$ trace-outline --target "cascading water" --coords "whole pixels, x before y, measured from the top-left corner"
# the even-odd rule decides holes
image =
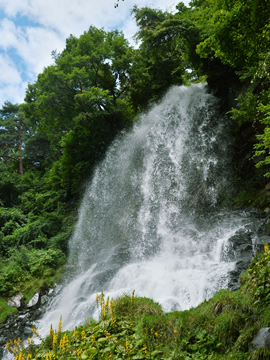
[[[81,206],[79,220],[70,243],[70,264],[77,274],[55,299],[49,310],[39,326],[41,332],[48,333],[48,324],[56,325],[62,315],[64,327],[71,328],[95,313],[95,301],[96,293],[104,291],[106,295],[114,298],[135,290],[137,295],[152,297],[162,305],[165,311],[180,310],[189,308],[212,296],[218,289],[228,286],[228,273],[234,268],[234,263],[221,260],[222,251],[226,246],[227,239],[243,225],[243,219],[220,210],[218,206],[220,199],[229,196],[228,186],[229,170],[228,139],[226,135],[226,122],[219,117],[217,99],[207,92],[206,86],[196,85],[189,87],[174,87],[169,91],[160,104],[143,116],[130,132],[119,137],[110,148],[105,159],[96,169],[91,183],[86,192]]]
[[[70,243],[70,265],[75,276],[60,292],[54,299],[44,318],[38,324],[39,332],[44,335],[48,333],[50,323],[56,328],[61,315],[64,328],[71,328],[83,322],[90,316],[95,316],[96,306],[95,298],[97,293],[103,291],[105,295],[115,298],[135,290],[136,295],[150,297],[161,304],[165,311],[182,310],[195,306],[212,295],[221,288],[228,287],[228,273],[233,270],[235,263],[226,257],[226,245],[229,238],[246,225],[249,220],[235,213],[220,209],[219,203],[231,195],[230,173],[229,138],[226,134],[229,126],[219,115],[217,98],[208,93],[205,85],[196,85],[188,87],[175,87],[170,90],[161,102],[139,120],[131,131],[120,136],[110,148],[104,160],[96,169],[81,206],[79,220]]]

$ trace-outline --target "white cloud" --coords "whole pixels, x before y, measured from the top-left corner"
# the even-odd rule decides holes
[[[0,77],[0,81],[1,87],[5,86],[8,84],[18,84],[21,82],[21,78],[19,73],[15,65],[11,59],[6,55],[0,54],[0,70],[1,68]]]
[[[56,48],[60,48],[64,47],[63,41],[58,34],[50,30],[44,28],[36,27],[27,27],[25,30],[25,36],[23,40],[17,46],[17,51],[18,55],[22,58],[26,65],[26,68],[29,73],[37,74],[42,71],[44,67],[52,63],[51,52],[53,50]]]
[[[23,82],[19,72],[16,66],[12,60],[6,55],[0,54],[0,70],[1,68],[0,75],[0,104],[3,104],[7,100],[11,101],[15,103],[21,103],[24,97],[25,93],[25,89],[27,85],[25,82]]]
[[[27,86],[27,82],[20,82],[19,84],[17,83],[9,83],[3,87],[1,85],[0,90],[0,105],[2,108],[2,104],[6,101],[10,101],[13,103],[22,103],[23,100],[25,96],[25,90]]]
[[[29,81],[33,81],[38,73],[42,71],[44,67],[52,63],[51,52],[54,48],[62,49],[64,46],[63,38],[60,37],[59,34],[52,30],[41,27],[36,27],[30,26],[26,27],[16,26],[12,20],[4,19],[0,25],[0,49],[7,53],[12,50],[16,55],[16,61],[21,63],[20,67],[23,67],[28,75]],[[6,56],[7,62],[5,67],[9,67],[8,56]],[[3,74],[3,66],[1,71]]]
[[[0,107],[4,95],[11,101],[23,101],[24,96],[23,87],[26,82],[34,82],[36,77],[44,68],[52,63],[51,54],[52,50],[62,51],[65,45],[65,39],[71,34],[78,37],[92,25],[107,30],[118,28],[123,31],[130,40],[137,30],[136,25],[130,15],[130,11],[135,4],[139,7],[148,6],[165,10],[173,11],[178,2],[165,0],[131,0],[119,1],[119,7],[114,9],[115,0],[33,0],[14,0],[10,1],[0,0],[0,8],[6,17],[0,21],[0,50],[7,55],[0,58],[1,71],[0,78]],[[16,56],[16,64],[9,59],[12,54]],[[18,19],[22,20],[18,26]],[[3,88],[4,81],[6,86]]]
[[[6,51],[7,50],[11,48],[16,47],[18,43],[18,36],[16,27],[13,21],[10,20],[6,18],[1,21],[0,26],[0,48]]]

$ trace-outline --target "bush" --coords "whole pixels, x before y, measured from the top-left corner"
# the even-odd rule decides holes
[[[36,278],[46,281],[46,277],[55,273],[56,269],[60,267],[65,263],[66,259],[65,255],[59,250],[52,249],[42,250],[33,249],[29,250],[25,247],[21,247],[20,249],[11,249],[9,259],[3,261],[0,270],[0,293],[6,296],[10,296],[16,293],[17,291],[22,290],[26,282],[30,280],[32,281]]]

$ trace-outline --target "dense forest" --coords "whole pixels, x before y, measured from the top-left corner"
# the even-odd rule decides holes
[[[103,157],[108,147],[118,134],[132,126],[140,114],[159,101],[170,86],[207,81],[210,91],[220,98],[223,112],[233,119],[231,134],[234,144],[234,165],[237,175],[234,181],[237,191],[236,197],[229,202],[231,207],[243,207],[254,206],[261,211],[267,211],[270,201],[267,184],[270,173],[270,8],[268,0],[192,0],[187,8],[181,1],[173,14],[154,9],[134,7],[132,12],[139,29],[136,36],[139,45],[135,48],[130,45],[122,33],[116,30],[107,32],[92,26],[78,38],[72,35],[66,39],[65,49],[60,53],[52,51],[53,65],[46,67],[34,83],[29,84],[22,104],[3,103],[0,112],[0,322],[12,311],[7,305],[7,298],[20,291],[29,299],[39,288],[48,286],[61,278],[68,254],[68,241],[77,218],[77,212],[86,181],[90,179],[95,166]]]

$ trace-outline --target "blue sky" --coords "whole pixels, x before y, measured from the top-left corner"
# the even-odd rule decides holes
[[[119,7],[114,9],[115,0],[0,0],[0,108],[6,100],[15,103],[23,102],[27,84],[35,81],[39,73],[47,66],[53,63],[51,56],[52,50],[62,51],[65,45],[65,39],[71,34],[78,37],[92,25],[107,30],[117,28],[123,31],[127,38],[131,40],[136,31],[136,24],[130,15],[130,11],[136,3],[137,7],[148,6],[173,12],[179,1],[169,0],[131,0],[119,1]],[[188,5],[188,0],[184,1]]]

